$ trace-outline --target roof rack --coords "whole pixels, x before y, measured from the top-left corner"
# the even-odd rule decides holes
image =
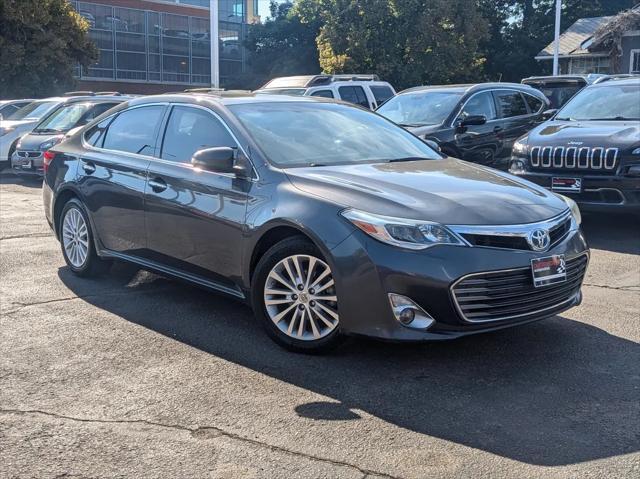
[[[315,75],[306,83],[305,87],[330,84],[328,83],[339,81],[379,81],[378,75],[374,74],[337,74],[333,75],[325,74]]]
[[[199,88],[193,88],[185,89],[184,92],[191,93],[210,93],[221,92],[225,90],[223,88],[205,87],[201,87]]]
[[[96,92],[95,95],[112,96],[122,96],[122,93],[117,91],[99,91],[101,92]]]
[[[66,92],[61,95],[65,97],[78,96],[95,96],[96,94],[95,92],[91,91],[69,91],[71,92]]]

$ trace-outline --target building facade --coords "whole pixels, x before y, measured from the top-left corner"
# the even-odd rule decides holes
[[[90,36],[99,50],[98,61],[86,68],[78,66],[76,70],[79,89],[97,91],[116,91],[147,94],[182,90],[186,88],[207,86],[211,85],[210,66],[210,37],[209,0],[99,0],[83,1],[71,0],[72,5],[90,24]],[[222,86],[233,85],[235,79],[246,70],[246,52],[242,45],[249,23],[258,21],[257,0],[219,0],[219,21],[220,80]]]

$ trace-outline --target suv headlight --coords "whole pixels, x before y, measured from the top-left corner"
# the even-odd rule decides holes
[[[467,244],[464,240],[445,226],[438,223],[377,215],[353,209],[348,209],[341,212],[342,216],[368,235],[382,242],[399,247],[415,250],[425,249],[437,245],[445,245],[466,246]]]
[[[569,207],[571,211],[574,220],[577,226],[581,226],[581,214],[578,206],[576,202],[572,199],[563,195],[558,195]]]
[[[528,137],[524,137],[519,139],[513,144],[512,151],[512,155],[522,156],[526,157],[528,153]]]

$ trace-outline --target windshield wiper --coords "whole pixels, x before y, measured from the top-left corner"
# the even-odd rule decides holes
[[[586,120],[584,121],[623,121],[638,120],[638,118],[633,118],[621,116],[616,116],[614,117],[593,118]]]
[[[63,131],[56,129],[44,128],[46,129],[36,129],[32,131],[35,133],[60,133]]]
[[[399,126],[404,127],[419,127],[431,125],[432,124],[426,123],[398,123]]]
[[[564,121],[576,121],[576,119],[575,118],[567,117],[556,117],[555,120]]]
[[[419,157],[404,157],[402,158],[396,158],[388,160],[389,163],[400,162],[419,161],[430,160],[433,158]]]

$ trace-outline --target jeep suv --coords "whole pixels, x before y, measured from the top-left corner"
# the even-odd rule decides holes
[[[548,121],[538,126],[522,137],[514,144],[510,166],[510,172],[554,191],[570,197],[586,209],[622,209],[640,211],[640,78],[612,79],[594,84],[583,89]]]
[[[296,76],[275,78],[256,91],[257,94],[275,94],[301,96],[310,96],[340,99],[373,110],[395,95],[395,90],[388,82],[380,81],[378,75],[315,75],[313,76]]]

